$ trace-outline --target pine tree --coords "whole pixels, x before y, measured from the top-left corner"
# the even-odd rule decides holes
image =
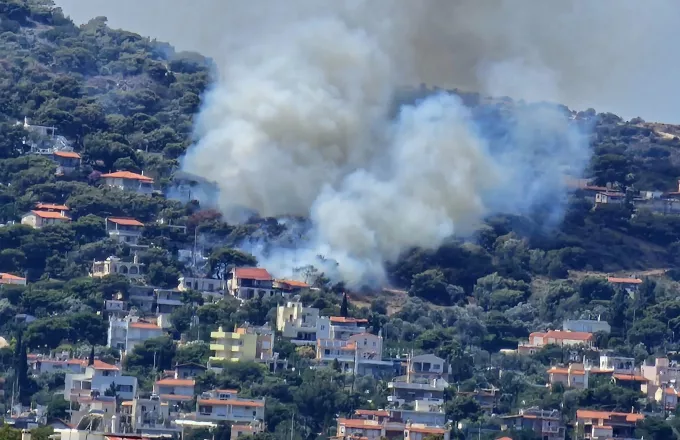
[[[21,330],[17,335],[15,351],[15,355],[14,366],[16,382],[19,393],[18,395],[19,399],[22,403],[29,399],[30,399],[30,391],[28,381],[28,364],[26,347],[23,341],[23,336]]]
[[[90,352],[88,360],[88,366],[90,366],[94,365],[95,357],[95,352],[94,345],[93,345]]]
[[[348,300],[347,295],[348,294],[344,293],[341,305],[340,314],[343,317],[348,317]]]

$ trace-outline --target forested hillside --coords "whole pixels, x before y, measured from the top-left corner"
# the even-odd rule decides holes
[[[27,278],[27,285],[4,285],[0,292],[0,334],[14,345],[0,350],[0,374],[16,380],[16,347],[45,352],[59,348],[86,355],[95,346],[98,357],[115,361],[117,354],[106,346],[107,322],[102,311],[103,300],[129,297],[130,281],[122,276],[89,277],[94,262],[113,256],[130,261],[138,252],[107,236],[106,217],[133,218],[144,224],[139,261],[145,265],[144,283],[161,288],[176,288],[178,278],[190,272],[189,261],[180,259],[180,251],[195,250],[197,242],[207,251],[206,275],[222,276],[225,268],[258,263],[239,246],[251,236],[273,238],[286,234],[285,226],[272,219],[254,219],[243,225],[226,224],[218,213],[194,200],[181,202],[167,197],[179,159],[192,143],[192,121],[213,73],[210,61],[195,53],[176,53],[171,46],[128,32],[109,28],[103,16],[78,27],[48,0],[0,0],[0,223],[0,272]],[[639,191],[680,192],[680,127],[588,111],[571,111],[571,118],[591,124],[592,159],[584,177],[589,183],[554,197],[569,196],[568,206],[558,225],[544,220],[551,206],[531,217],[495,215],[470,239],[453,238],[435,252],[415,248],[387,266],[391,290],[370,289],[349,293],[349,315],[368,319],[370,332],[384,336],[386,351],[395,354],[407,351],[432,352],[454,366],[446,412],[454,420],[482,420],[481,408],[456,392],[496,386],[503,390],[502,412],[514,412],[522,402],[565,411],[565,420],[571,420],[579,407],[626,411],[648,407],[638,393],[606,383],[592,390],[577,391],[544,387],[547,366],[564,360],[564,350],[549,346],[531,358],[507,358],[498,350],[514,348],[532,332],[561,327],[563,319],[600,318],[612,325],[611,335],[597,334],[597,346],[642,361],[654,355],[676,352],[680,345],[680,215],[657,213],[637,205]],[[349,384],[341,373],[305,369],[277,375],[248,364],[239,364],[203,378],[203,387],[242,387],[251,397],[267,396],[267,431],[287,438],[288,420],[294,415],[302,439],[333,433],[335,413],[348,413],[360,407],[382,408],[387,402],[385,385],[368,378]],[[211,329],[250,323],[260,325],[275,320],[276,299],[257,299],[242,305],[234,297],[207,304],[191,289],[184,293],[183,306],[172,312],[171,337],[186,333],[209,343]],[[206,343],[178,348],[167,338],[145,342],[126,358],[126,368],[136,374],[147,391],[156,375],[156,352],[163,352],[161,370],[183,361],[207,361],[210,351]],[[25,119],[30,126],[53,127],[83,160],[73,173],[59,173],[53,160],[30,149],[32,142],[44,142],[24,126]],[[303,292],[302,301],[328,314],[340,314],[344,287],[309,266],[299,271],[316,289]],[[66,417],[64,403],[52,394],[64,382],[23,378],[22,401],[51,405],[55,415]],[[108,187],[100,175],[117,171],[141,173],[154,179],[154,194],[144,195]],[[67,205],[70,221],[38,229],[20,222],[39,203]],[[278,351],[294,365],[307,368],[313,355],[283,341]],[[513,102],[503,99],[503,105],[461,92],[466,104],[502,113]],[[591,186],[622,193],[623,203],[595,204]],[[607,281],[607,274],[642,280],[635,294]],[[669,432],[650,422],[641,433]],[[37,319],[25,325],[14,318],[25,313]],[[502,377],[493,366],[507,370]],[[593,356],[588,349],[578,355]]]

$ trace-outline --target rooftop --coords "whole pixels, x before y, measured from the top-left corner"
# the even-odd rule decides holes
[[[262,268],[247,268],[238,268],[234,269],[234,273],[237,278],[246,279],[258,280],[263,281],[271,281],[273,278],[266,269]]]
[[[115,178],[135,180],[153,183],[153,179],[143,175],[127,171],[118,171],[112,173],[102,174],[101,177],[104,178]]]
[[[192,379],[181,379],[167,378],[156,381],[156,385],[167,386],[177,386],[192,387],[195,385],[195,381]]]
[[[608,277],[608,282],[615,284],[641,284],[642,280],[635,278],[626,278],[612,277]]]
[[[29,214],[33,214],[41,218],[50,219],[59,219],[63,220],[70,221],[70,218],[63,216],[60,212],[44,211],[38,210],[34,210],[29,213]]]
[[[354,323],[358,324],[363,323],[368,323],[367,319],[354,318],[346,317],[342,317],[332,316],[334,317],[330,317],[330,322],[333,323]]]
[[[78,153],[74,152],[64,151],[55,151],[53,154],[58,157],[69,158],[80,159],[81,157]]]
[[[634,423],[641,420],[645,417],[643,414],[633,413],[627,413],[611,412],[591,410],[582,410],[578,409],[577,412],[577,419],[595,419],[610,420],[612,417],[617,418],[625,418],[627,422]]]
[[[124,226],[136,226],[143,227],[144,225],[143,223],[135,219],[129,218],[124,218],[108,217],[107,220],[113,223]]]
[[[38,210],[47,210],[64,211],[68,211],[69,209],[66,205],[56,204],[47,203],[43,203],[39,202],[36,206],[37,211]]]

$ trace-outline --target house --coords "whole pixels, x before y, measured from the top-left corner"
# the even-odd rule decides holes
[[[231,429],[230,440],[236,440],[240,437],[249,435],[252,436],[261,432],[263,432],[263,424],[256,421],[254,421],[248,424],[232,424]]]
[[[62,216],[66,217],[69,210],[70,210],[66,205],[49,203],[44,203],[40,202],[36,204],[35,209],[39,211],[56,212],[61,213]]]
[[[155,303],[155,310],[156,314],[170,314],[176,309],[184,305],[183,298],[183,294],[181,291],[174,289],[154,289]]]
[[[630,294],[636,292],[640,284],[642,284],[642,280],[636,278],[614,277],[608,277],[607,281],[615,286],[623,289]]]
[[[29,360],[29,370],[35,375],[48,374],[58,372],[80,374],[85,372],[87,365],[87,360],[80,359],[58,358],[45,358],[39,355]]]
[[[130,245],[138,245],[139,240],[142,236],[144,225],[143,223],[135,219],[114,217],[106,217],[106,231],[109,237],[120,243],[124,243]]]
[[[603,332],[609,334],[611,331],[611,326],[605,321],[599,320],[590,320],[581,319],[577,320],[565,320],[563,323],[563,331],[581,332],[592,333]]]
[[[561,384],[566,388],[587,389],[589,384],[589,376],[590,372],[588,368],[585,368],[583,364],[571,364],[567,367],[560,367],[554,366],[548,369],[547,372],[549,376],[549,384],[552,385]]]
[[[464,396],[471,398],[478,403],[482,410],[489,415],[497,412],[500,399],[500,389],[491,387],[490,389],[477,389],[471,392],[462,392],[460,391],[456,393],[457,395]]]
[[[7,273],[0,273],[0,285],[5,284],[19,285],[26,286],[26,278]]]
[[[641,375],[644,377],[650,382],[650,384],[658,387],[665,383],[680,382],[680,366],[675,361],[671,362],[667,357],[660,357],[655,359],[654,365],[651,366],[644,364],[640,367]]]
[[[107,314],[113,314],[119,316],[123,316],[128,314],[127,306],[127,302],[122,300],[115,299],[113,300],[104,300],[104,312]]]
[[[149,195],[153,193],[153,188],[154,180],[142,174],[139,174],[127,171],[118,171],[113,173],[103,174],[100,176],[104,181],[104,185],[114,188],[118,188],[122,190],[144,195]]]
[[[317,339],[336,340],[347,340],[352,336],[358,334],[366,333],[366,323],[367,325],[369,320],[346,317],[319,317],[317,324]]]
[[[142,285],[131,285],[129,288],[129,301],[131,305],[135,307],[140,311],[144,313],[153,313],[155,309],[156,296],[154,287]]]
[[[179,280],[178,290],[182,291],[193,290],[203,293],[216,293],[225,291],[226,282],[222,280],[204,277],[182,276]],[[222,296],[221,292],[219,296]]]
[[[260,268],[235,268],[229,272],[227,284],[227,291],[233,296],[242,300],[247,300],[255,298],[256,296],[263,297],[271,297],[275,295],[275,291],[273,287],[273,277],[268,273],[266,269]]]
[[[81,155],[73,151],[61,151],[57,150],[52,153],[52,161],[56,163],[57,165],[56,175],[63,175],[72,173],[81,166]]]
[[[244,424],[248,424],[254,420],[263,421],[265,412],[265,399],[249,399],[239,398],[236,390],[213,390],[206,393],[202,393],[197,399],[197,403],[196,420],[203,420],[215,422],[235,422]]]
[[[158,436],[165,435],[178,437],[182,429],[173,422],[181,417],[178,409],[161,400],[157,395],[153,395],[148,398],[135,398],[134,400],[122,402],[120,414],[120,428],[122,432],[129,433],[133,433],[145,436]],[[110,440],[112,440],[116,437],[106,437]]]
[[[595,195],[595,204],[623,204],[625,200],[625,195],[623,192],[613,191],[605,191],[599,192]]]
[[[585,438],[593,440],[616,438],[636,438],[634,434],[637,423],[644,419],[644,415],[635,413],[623,413],[578,409],[576,416],[576,426],[577,432],[582,431]]]
[[[645,377],[637,374],[629,374],[615,373],[612,377],[612,382],[618,386],[634,390],[641,391],[648,391],[646,386],[648,381]]]
[[[163,336],[165,334],[161,327],[156,324],[140,320],[140,318],[134,315],[130,315],[123,318],[112,316],[109,317],[109,325],[107,337],[107,347],[118,349],[127,354],[131,353],[135,346],[142,343],[147,340]]]
[[[513,430],[520,431],[525,430],[532,431],[540,438],[544,440],[565,440],[566,428],[561,419],[561,414],[556,410],[544,410],[537,408],[530,408],[526,409],[521,409],[517,415],[506,416],[502,417],[501,428],[502,431]]]
[[[530,334],[528,342],[520,342],[518,345],[518,352],[521,354],[533,354],[544,346],[552,344],[562,346],[586,345],[588,347],[594,347],[594,337],[592,333],[586,332],[578,332],[554,330],[546,332],[535,332]]]
[[[176,364],[174,371],[174,377],[177,379],[185,379],[194,378],[204,373],[207,369],[207,367],[196,363],[186,363],[184,364]]]
[[[654,400],[658,403],[663,406],[664,410],[674,412],[677,407],[678,401],[678,397],[679,391],[673,386],[669,386],[665,387],[659,387],[656,391],[654,395]]]
[[[94,261],[92,268],[91,277],[104,277],[113,274],[120,274],[133,281],[143,279],[144,276],[143,271],[144,264],[139,263],[137,255],[135,255],[132,262],[124,261],[117,257],[113,256],[108,257],[105,261]]]
[[[117,415],[116,406],[116,396],[106,396],[102,393],[95,392],[93,393],[84,393],[80,395],[73,396],[72,401],[78,405],[72,407],[76,407],[79,409],[70,409],[70,419],[75,422],[79,421],[88,414],[95,412],[101,415],[105,424],[111,426]]]
[[[630,357],[613,356],[607,355],[602,355],[599,359],[599,365],[601,370],[608,371],[619,374],[632,374],[636,371],[635,364],[635,359]]]
[[[137,378],[132,376],[122,376],[120,373],[120,368],[114,365],[108,364],[99,360],[95,360],[93,365],[88,365],[83,373],[76,374],[72,373],[65,375],[65,399],[68,400],[76,401],[79,396],[85,396],[92,393],[90,391],[98,391],[100,395],[104,395],[106,391],[114,384],[119,398],[125,400],[130,400],[135,397],[137,389]]]
[[[60,212],[34,210],[27,213],[22,216],[21,223],[37,229],[47,226],[69,223],[71,219]]]
[[[159,396],[161,402],[166,402],[171,405],[179,404],[182,402],[186,402],[193,401],[194,394],[195,380],[193,379],[183,379],[171,377],[161,379],[155,382],[153,388],[153,393]]]
[[[210,349],[214,352],[214,356],[210,357],[210,361],[228,361],[232,362],[245,361],[268,361],[274,359],[275,355],[273,351],[274,343],[274,334],[268,326],[259,327],[247,326],[235,328],[233,332],[225,332],[222,327],[215,331],[211,332],[211,340]]]
[[[447,375],[446,364],[444,360],[431,354],[415,356],[409,356],[406,363],[406,375],[397,377],[387,383],[390,394],[387,399],[390,404],[399,409],[406,409],[410,407],[419,412],[422,410],[426,412],[439,413],[443,414],[442,407],[444,403],[444,394],[449,385],[446,379]]]
[[[450,428],[443,426],[433,426],[407,421],[388,419],[380,419],[354,418],[350,419],[344,418],[337,418],[337,439],[349,440],[350,439],[359,439],[378,440],[382,438],[393,440],[399,439],[420,440],[427,438],[439,438],[442,440],[450,440]]]
[[[317,326],[319,319],[319,309],[311,307],[304,307],[301,302],[288,302],[284,304],[277,306],[277,329],[283,337],[291,339],[291,342],[297,345],[309,345],[314,344],[317,339]]]
[[[297,294],[304,290],[309,289],[311,286],[308,284],[300,281],[280,279],[278,280],[274,280],[273,285],[274,289],[282,293],[284,296]]]
[[[349,372],[361,375],[379,375],[382,367],[392,371],[393,367],[392,362],[382,360],[382,350],[383,338],[379,335],[374,335],[367,333],[352,335],[348,340],[334,339],[317,339],[316,359],[318,363],[326,366],[330,366],[337,360],[342,371]]]

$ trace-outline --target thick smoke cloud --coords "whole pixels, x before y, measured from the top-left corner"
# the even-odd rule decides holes
[[[591,48],[605,42],[594,29],[573,27],[606,14],[597,6],[567,1],[549,7],[536,3],[517,9],[517,2],[352,0],[331,3],[301,0],[290,2],[220,2],[224,9],[209,11],[220,23],[220,35],[211,43],[220,69],[218,81],[206,96],[195,126],[198,140],[183,160],[183,170],[216,181],[220,188],[219,206],[229,220],[237,221],[250,211],[271,217],[302,216],[309,217],[313,229],[293,248],[257,253],[264,264],[282,276],[304,264],[314,263],[319,253],[338,262],[335,275],[353,285],[384,281],[383,264],[413,246],[435,248],[453,234],[463,236],[472,233],[486,215],[497,212],[528,213],[549,200],[558,216],[565,174],[579,174],[588,158],[588,146],[558,107],[547,105],[520,106],[509,118],[474,114],[454,96],[439,94],[415,105],[402,107],[395,118],[392,114],[394,92],[402,85],[424,83],[462,85],[484,93],[558,101],[575,90],[597,89],[587,80],[572,78],[581,63],[589,73]],[[193,28],[185,22],[186,34],[210,27],[204,23]],[[563,50],[582,43],[583,55]],[[616,52],[610,42],[602,53],[601,58]],[[617,57],[607,64],[616,67]]]

